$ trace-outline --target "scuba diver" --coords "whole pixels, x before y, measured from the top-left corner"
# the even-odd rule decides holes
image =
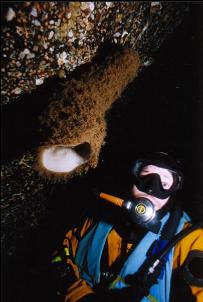
[[[68,231],[63,242],[61,250],[55,253],[52,261],[53,267],[57,268],[58,273],[58,295],[66,302],[97,302],[101,301],[118,302],[136,302],[140,301],[165,302],[185,300],[203,302],[203,222],[193,225],[188,215],[181,209],[181,205],[174,197],[178,191],[182,188],[183,178],[179,163],[167,154],[163,152],[157,152],[136,160],[132,167],[132,187],[128,198],[124,199],[101,192],[97,194],[100,201],[99,210],[82,221],[81,225]]]

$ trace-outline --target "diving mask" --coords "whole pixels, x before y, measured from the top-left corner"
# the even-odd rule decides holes
[[[99,194],[100,198],[104,199],[122,208],[128,213],[129,217],[129,221],[133,224],[135,224],[149,231],[151,231],[155,233],[158,233],[159,229],[160,229],[161,223],[159,219],[157,219],[157,213],[153,204],[149,199],[145,198],[138,198],[131,200],[125,200],[105,193],[101,193]]]

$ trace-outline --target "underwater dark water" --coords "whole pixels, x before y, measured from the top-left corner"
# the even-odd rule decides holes
[[[179,197],[183,202],[185,208],[194,220],[203,218],[203,203],[201,199],[203,195],[202,185],[203,181],[202,162],[203,147],[202,104],[203,96],[202,85],[203,77],[202,54],[203,53],[200,22],[202,18],[203,4],[190,4],[190,11],[183,22],[168,38],[154,55],[154,64],[144,69],[137,80],[129,86],[122,96],[113,106],[107,115],[108,127],[106,142],[101,152],[99,165],[96,170],[90,172],[86,175],[72,181],[66,185],[54,185],[50,194],[47,209],[47,215],[41,223],[37,230],[30,232],[14,256],[5,258],[2,254],[3,272],[2,301],[8,302],[41,301],[50,301],[52,294],[46,269],[46,264],[51,251],[63,237],[65,230],[72,224],[77,223],[79,215],[87,203],[91,203],[93,198],[89,190],[94,187],[112,194],[123,195],[128,185],[128,176],[130,164],[140,153],[151,150],[166,151],[178,157],[182,162],[185,177],[183,190]],[[69,200],[67,204],[67,195]]]

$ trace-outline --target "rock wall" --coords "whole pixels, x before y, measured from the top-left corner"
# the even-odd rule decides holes
[[[46,79],[55,75],[62,78],[82,64],[90,62],[96,53],[99,46],[106,41],[130,47],[141,53],[143,64],[149,64],[151,56],[160,46],[162,42],[166,37],[177,25],[181,20],[187,7],[186,4],[179,2],[174,3],[166,2],[141,2],[137,1],[123,2],[62,2],[46,1],[44,2],[18,2],[2,3],[2,38],[1,36],[2,62],[1,68],[2,76],[2,84],[1,89],[2,101],[4,104],[18,99],[21,94],[29,93],[34,89],[43,84]]]

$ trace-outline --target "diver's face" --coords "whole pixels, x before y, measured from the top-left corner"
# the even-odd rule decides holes
[[[168,170],[167,169],[158,167],[154,165],[148,165],[144,167],[143,167],[140,173],[141,177],[142,176],[150,174],[155,173],[159,175],[161,180],[161,183],[164,189],[170,189],[173,183],[173,178],[172,173]],[[156,197],[146,193],[139,190],[136,185],[133,185],[132,192],[133,197],[138,198],[146,198],[150,200],[153,204],[155,206],[155,210],[159,210],[160,209],[166,204],[170,197],[168,197],[164,199],[160,199]]]

